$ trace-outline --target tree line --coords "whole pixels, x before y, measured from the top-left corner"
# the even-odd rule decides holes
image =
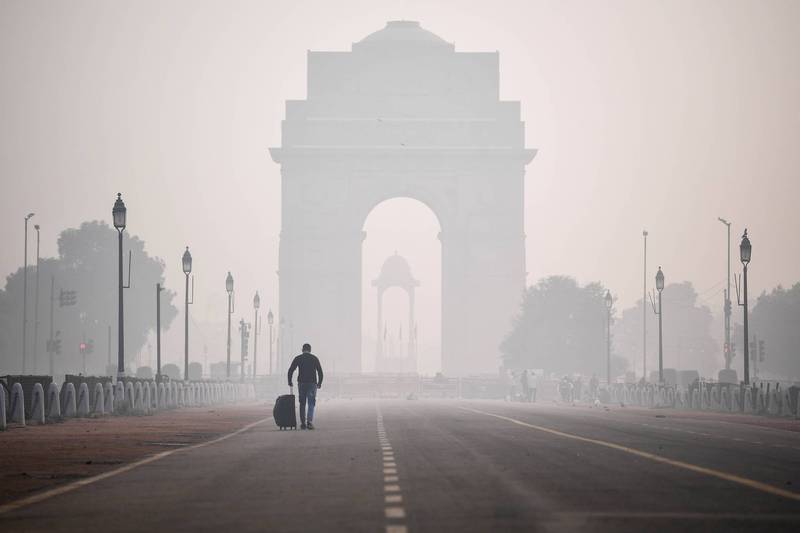
[[[576,374],[605,376],[607,312],[605,301],[606,288],[600,283],[581,285],[572,277],[551,275],[525,290],[519,312],[500,348],[503,366],[510,369],[535,368],[562,375]],[[698,371],[705,377],[716,378],[718,371],[724,367],[723,347],[712,335],[715,319],[710,308],[702,303],[691,282],[667,284],[662,293],[664,367]],[[799,283],[787,290],[779,286],[769,293],[763,293],[751,308],[750,334],[763,342],[767,352],[764,360],[758,362],[760,375],[767,379],[800,380],[800,290]],[[647,375],[658,369],[658,340],[657,319],[649,301],[638,300],[634,306],[618,311],[615,306],[611,308],[612,351],[611,355],[612,377],[619,377],[633,370],[641,378],[643,346],[642,320],[647,320]],[[742,337],[741,328],[734,326],[736,349],[732,364],[741,378]]]
[[[58,236],[58,256],[39,259],[38,327],[35,323],[36,293],[36,270],[35,259],[28,261],[28,312],[26,372],[43,374],[49,371],[48,341],[50,337],[51,284],[53,288],[53,330],[55,339],[60,341],[60,354],[54,354],[55,374],[83,372],[82,342],[85,346],[87,374],[107,375],[109,359],[115,366],[117,354],[118,256],[117,232],[105,222],[88,221],[75,228],[64,229]],[[146,254],[144,240],[127,234],[124,241],[126,282],[128,271],[127,251],[131,252],[131,288],[125,290],[125,340],[126,362],[130,362],[146,343],[149,333],[155,329],[155,284],[164,282],[164,261]],[[23,367],[22,351],[23,267],[7,276],[5,288],[0,291],[0,374],[20,373]],[[178,313],[172,301],[176,293],[166,289],[161,296],[161,312],[162,328],[167,328]],[[72,306],[69,296],[62,298],[62,291],[75,294]]]

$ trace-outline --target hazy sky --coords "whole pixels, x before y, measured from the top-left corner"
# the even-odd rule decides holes
[[[257,287],[265,306],[275,306],[280,204],[279,166],[271,161],[266,148],[279,145],[285,100],[306,98],[306,50],[349,50],[350,45],[394,19],[414,19],[463,51],[500,51],[501,98],[521,101],[528,146],[540,150],[527,172],[526,215],[528,282],[550,274],[570,274],[582,282],[600,280],[609,285],[625,307],[642,295],[642,228],[649,229],[649,279],[660,263],[669,281],[691,280],[707,303],[720,307],[725,255],[725,231],[716,216],[734,221],[734,247],[745,224],[754,242],[750,284],[755,292],[800,280],[800,211],[796,207],[800,192],[800,2],[794,1],[415,1],[293,1],[289,2],[177,1],[0,1],[0,274],[8,274],[22,263],[23,215],[33,210],[42,229],[42,254],[56,254],[56,232],[89,219],[109,219],[116,192],[122,192],[128,208],[129,231],[145,239],[148,251],[168,261],[167,284],[181,291],[180,255],[189,244],[195,261],[197,303],[192,310],[198,320],[225,319],[225,272],[234,272],[240,304],[248,303]],[[368,222],[391,236],[391,226],[404,224],[409,235],[426,232],[435,242],[435,217],[406,217],[403,202],[374,211]],[[423,286],[438,287],[438,262],[418,250],[409,260]],[[366,245],[365,269],[377,269],[394,243]],[[425,315],[423,330],[437,329],[437,309]],[[438,306],[435,293],[423,307]],[[366,283],[378,273],[365,271]]]

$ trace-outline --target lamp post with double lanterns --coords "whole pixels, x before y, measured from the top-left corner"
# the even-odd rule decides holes
[[[611,311],[613,303],[613,299],[608,289],[605,298],[605,304],[607,311],[607,358],[606,364],[607,368],[607,383],[610,388],[611,384],[611,365],[610,361],[611,341],[610,325],[611,321]]]
[[[231,349],[231,316],[234,311],[234,303],[233,299],[234,289],[234,280],[229,270],[226,279],[226,289],[228,296],[228,305],[227,328],[227,348],[226,371],[226,379],[230,379]]]
[[[124,289],[123,278],[123,232],[126,227],[126,220],[127,210],[125,205],[121,198],[121,193],[119,193],[112,210],[113,224],[118,232],[118,361],[117,372],[118,378],[124,377],[125,369],[124,346],[124,318],[123,293]]]
[[[749,370],[749,341],[748,318],[748,266],[751,259],[752,247],[745,228],[740,245],[740,260],[743,266],[743,281],[742,285],[743,301],[737,303],[744,308],[743,320],[744,340],[744,384],[748,385],[750,381]]]
[[[657,309],[653,298],[651,295],[651,304],[653,305],[654,313],[658,316],[659,332],[659,385],[663,384],[663,352],[662,307],[662,292],[664,288],[664,275],[660,265],[656,277],[656,289],[658,292],[658,304]]]
[[[257,342],[259,330],[259,320],[258,313],[260,305],[260,298],[258,292],[256,292],[253,299],[254,313],[255,313],[253,326],[254,334],[253,364],[252,375],[254,379],[257,374]]]
[[[273,373],[273,330],[274,316],[270,308],[267,316],[268,320],[269,330],[269,351],[270,357],[269,370],[271,376]]]
[[[191,302],[189,296],[189,276],[192,271],[192,257],[187,246],[182,258],[182,269],[185,276],[185,359],[184,380],[189,381],[189,305],[193,303],[193,277],[192,280],[192,297]]]

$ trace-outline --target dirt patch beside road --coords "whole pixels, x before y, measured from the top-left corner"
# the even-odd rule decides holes
[[[271,416],[271,409],[260,403],[235,406],[214,406],[162,411],[150,416],[126,417],[106,417],[87,419],[68,419],[64,422],[40,426],[14,427],[0,434],[0,505],[70,481],[99,474],[156,453],[206,441],[234,431],[250,423]]]

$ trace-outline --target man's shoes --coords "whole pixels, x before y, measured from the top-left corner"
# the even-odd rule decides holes
[[[310,422],[308,422],[307,425],[307,429],[312,430],[314,430],[315,429],[312,423]]]
[[[300,429],[302,430],[306,430],[307,429],[307,425],[305,423],[301,423]]]

